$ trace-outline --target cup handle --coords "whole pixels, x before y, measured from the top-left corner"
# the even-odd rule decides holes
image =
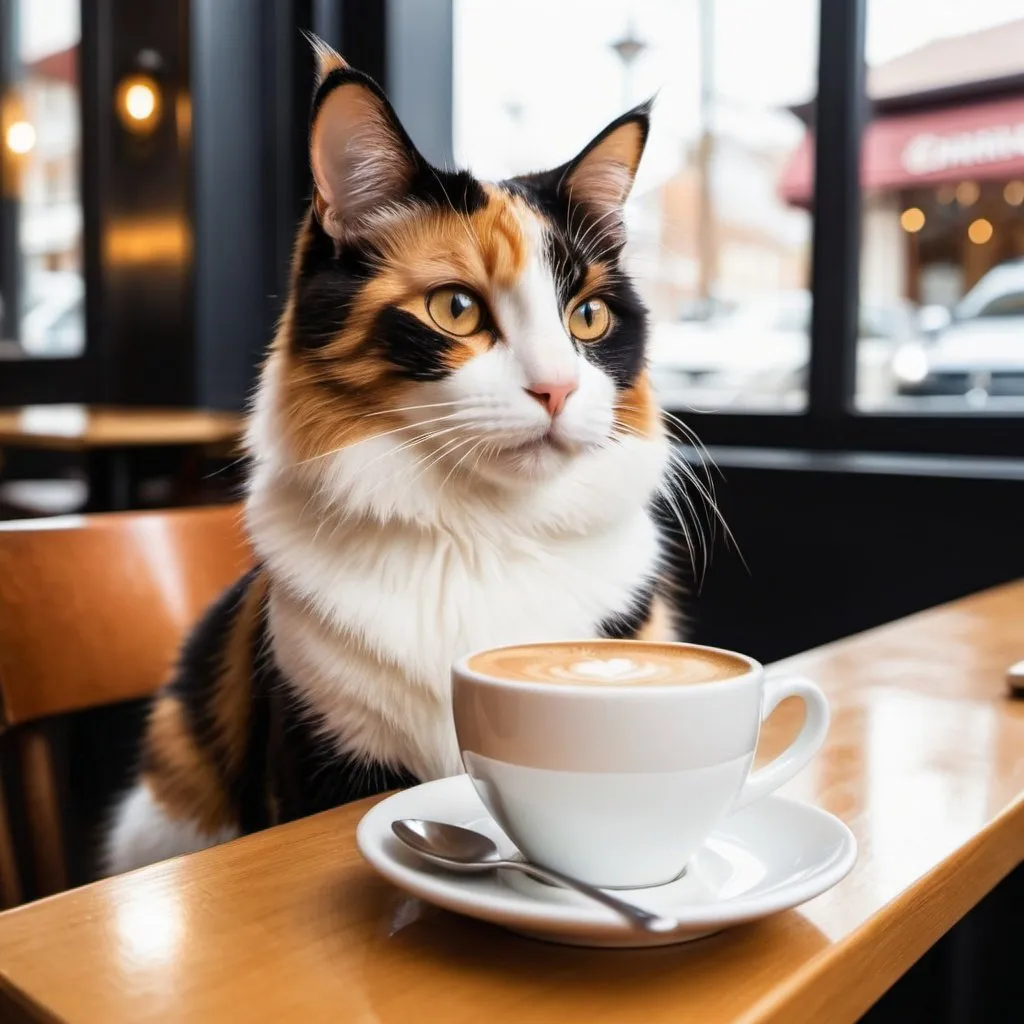
[[[778,677],[765,680],[761,717],[762,723],[785,698],[796,696],[803,700],[806,709],[805,720],[799,734],[784,751],[768,764],[749,775],[732,808],[736,810],[772,792],[796,775],[810,760],[820,748],[827,734],[830,718],[828,702],[820,688],[810,680],[799,677]]]

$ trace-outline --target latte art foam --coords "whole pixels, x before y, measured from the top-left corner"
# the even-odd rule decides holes
[[[601,643],[559,643],[528,645],[485,652],[472,657],[468,666],[471,670],[503,680],[582,686],[667,686],[694,684],[725,679],[743,675],[749,666],[741,659],[728,654],[680,645],[620,641]]]

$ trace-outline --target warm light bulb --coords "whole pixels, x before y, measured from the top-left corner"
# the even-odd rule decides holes
[[[1003,193],[1004,199],[1007,204],[1014,206],[1019,206],[1024,204],[1024,181],[1018,180],[1012,180],[1005,185]]]
[[[160,121],[162,101],[160,87],[154,79],[146,75],[131,75],[121,80],[118,86],[116,97],[116,108],[123,126],[133,134],[142,135],[152,132]]]
[[[156,97],[152,87],[146,84],[138,83],[131,86],[126,90],[124,100],[125,110],[130,117],[139,121],[144,121],[151,117],[156,107]]]
[[[994,231],[993,225],[986,218],[978,218],[971,223],[968,228],[968,236],[971,242],[977,244],[983,244],[988,242],[992,238]]]
[[[18,120],[10,124],[7,130],[5,142],[9,150],[17,155],[24,155],[28,153],[34,148],[36,141],[36,133],[34,127],[28,121]]]
[[[900,217],[900,222],[902,229],[909,233],[916,233],[923,229],[926,222],[926,218],[924,213],[920,208],[912,207],[903,211]]]
[[[980,193],[980,189],[977,183],[973,181],[968,180],[960,183],[955,190],[955,196],[958,203],[963,206],[971,206],[978,200]]]

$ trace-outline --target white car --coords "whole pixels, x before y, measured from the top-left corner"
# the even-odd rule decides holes
[[[701,410],[748,409],[799,409],[805,404],[811,309],[810,293],[803,291],[786,291],[742,304],[732,312],[700,324],[660,323],[653,324],[650,354],[652,380],[660,393],[670,401]],[[881,307],[861,305],[860,336],[857,353],[858,399],[862,405],[882,404],[892,392],[891,360],[899,345],[914,336],[914,318],[910,304]]]
[[[926,396],[962,399],[969,406],[985,406],[992,399],[1019,399],[1024,396],[1024,257],[995,266],[963,297],[950,314],[930,308],[921,313],[934,323],[929,337],[904,346],[896,353],[893,363],[899,394],[921,398]]]

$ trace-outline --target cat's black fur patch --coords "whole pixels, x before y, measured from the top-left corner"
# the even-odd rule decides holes
[[[583,355],[606,372],[620,389],[629,387],[644,367],[647,330],[647,311],[628,277],[620,272],[614,272],[609,285],[600,291],[615,319],[614,327],[603,339],[581,346]]]
[[[313,218],[308,226],[307,245],[301,256],[292,320],[291,341],[296,350],[316,350],[331,342],[344,327],[358,293],[372,275],[377,255],[371,244],[347,245],[335,253],[335,244]]]
[[[370,334],[370,341],[377,346],[400,375],[410,380],[423,382],[437,380],[447,375],[451,370],[445,359],[456,343],[448,336],[433,330],[417,317],[405,310],[394,307],[385,307],[378,315]]]

